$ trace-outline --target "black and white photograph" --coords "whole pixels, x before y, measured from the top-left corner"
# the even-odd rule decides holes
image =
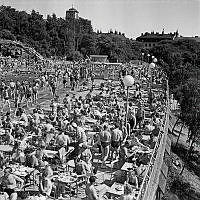
[[[200,200],[200,0],[0,0],[0,200]]]

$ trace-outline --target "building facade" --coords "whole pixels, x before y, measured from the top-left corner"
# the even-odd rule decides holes
[[[142,35],[138,37],[137,36],[136,41],[142,42],[144,44],[144,48],[148,49],[154,47],[158,45],[158,43],[164,40],[173,40],[179,36],[178,29],[176,32],[172,33],[164,33],[164,29],[162,32],[163,33],[157,33],[159,32],[153,33],[155,32],[148,33],[148,32],[140,34]]]

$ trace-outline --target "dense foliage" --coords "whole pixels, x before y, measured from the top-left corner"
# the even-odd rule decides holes
[[[181,108],[181,118],[190,129],[189,138],[191,150],[194,143],[197,142],[197,138],[199,138],[200,118],[200,83],[199,79],[200,67],[200,44],[194,40],[186,40],[182,39],[182,40],[167,42],[163,42],[158,46],[152,49],[151,53],[157,57],[160,64],[166,72],[169,78],[169,85],[172,93],[174,93],[176,97],[179,101]]]
[[[109,33],[94,32],[90,21],[82,18],[76,19],[69,19],[58,18],[54,13],[52,16],[48,15],[46,19],[39,13],[34,10],[29,14],[24,11],[17,11],[13,8],[4,6],[0,6],[0,38],[20,41],[34,48],[45,57],[56,56],[65,57],[68,59],[80,58],[88,56],[92,54],[106,54],[110,60],[118,61],[121,62],[139,58],[142,46],[138,43],[125,37],[125,35],[117,32],[109,31]]]

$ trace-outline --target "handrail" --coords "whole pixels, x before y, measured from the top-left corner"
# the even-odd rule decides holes
[[[156,163],[156,158],[157,158],[161,155],[162,156],[161,159],[163,160],[164,151],[163,146],[165,146],[160,144],[163,143],[166,141],[166,137],[168,132],[169,114],[169,91],[168,80],[167,83],[167,92],[166,90],[167,100],[166,105],[167,109],[165,114],[165,118],[163,124],[164,125],[163,130],[160,130],[158,137],[158,139],[156,143],[149,163],[148,168],[146,172],[141,186],[137,197],[137,200],[149,200],[149,195],[148,197],[149,192],[148,189],[151,184],[155,183],[155,182],[152,178],[153,173],[152,173],[154,169],[158,166],[154,165],[159,163]],[[151,191],[151,197],[153,197],[154,196],[156,191]],[[160,155],[158,154],[158,149],[162,151]],[[157,179],[160,174],[159,172],[157,175]],[[162,164],[160,167],[161,168]],[[163,149],[160,149],[161,148]],[[160,159],[159,160],[160,162]]]

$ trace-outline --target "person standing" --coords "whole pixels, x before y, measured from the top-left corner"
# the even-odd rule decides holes
[[[38,95],[39,88],[39,84],[37,83],[35,83],[32,88],[33,102],[33,103],[37,103]]]
[[[67,80],[67,73],[64,73],[63,76],[63,87],[66,88]]]
[[[3,110],[6,105],[8,105],[10,112],[12,111],[11,108],[10,101],[9,88],[10,87],[5,86],[4,93],[3,91],[3,96],[4,102],[2,110]]]
[[[104,168],[106,167],[106,160],[108,159],[110,148],[111,138],[111,134],[108,128],[108,125],[105,124],[103,127],[103,131],[100,132],[101,149],[102,153],[102,163],[101,167]]]
[[[119,124],[117,123],[115,124],[115,128],[112,132],[111,141],[111,147],[113,148],[112,151],[111,158],[114,160],[119,158],[119,152],[121,143],[123,140],[123,134],[121,130],[119,128]],[[114,158],[114,154],[115,152],[115,156]]]
[[[11,79],[10,86],[11,98],[14,99],[15,98],[14,94],[15,96],[15,88],[16,86],[14,81],[12,80]]]

